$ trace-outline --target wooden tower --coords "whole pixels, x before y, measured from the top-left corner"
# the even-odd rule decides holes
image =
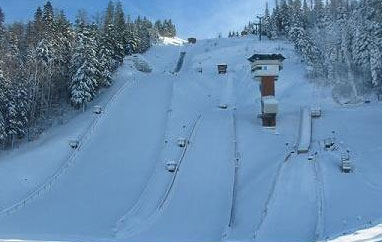
[[[283,67],[282,62],[286,59],[280,54],[255,54],[248,59],[251,63],[251,69],[255,79],[259,81],[259,83],[261,94],[261,106],[263,125],[265,127],[276,127],[276,118],[278,111],[278,102],[275,96],[275,83],[278,79],[280,71]]]

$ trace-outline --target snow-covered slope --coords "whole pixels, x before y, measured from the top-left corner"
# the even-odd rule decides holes
[[[141,73],[127,63],[117,73],[116,84],[108,97],[99,101],[106,105],[104,114],[95,117],[91,112],[83,114],[45,137],[44,141],[22,148],[0,158],[0,183],[7,186],[1,186],[0,238],[17,239],[104,241],[313,241],[336,237],[382,220],[382,212],[379,208],[382,197],[382,166],[379,161],[382,148],[379,129],[382,118],[381,103],[373,102],[366,106],[342,107],[333,102],[329,90],[312,84],[305,76],[305,67],[289,43],[282,41],[265,41],[260,43],[250,38],[235,38],[198,41],[196,45],[157,45],[143,56],[152,69],[152,73]],[[255,52],[281,53],[287,58],[276,86],[276,95],[281,104],[276,130],[263,129],[257,115],[260,110],[260,95],[258,84],[252,78],[246,58]],[[290,154],[298,139],[300,108],[318,103],[323,109],[323,117],[312,121],[312,143],[309,154]],[[349,148],[353,165],[353,173],[343,174],[339,168],[341,152]],[[74,134],[86,134],[79,151],[71,151],[66,140]],[[177,74],[171,74],[177,64],[180,52],[186,52],[182,68]],[[323,147],[325,139],[333,136],[335,130],[336,146],[328,150]],[[217,63],[228,63],[228,74],[217,75]],[[166,170],[167,161],[177,161],[178,169],[173,173]],[[190,141],[184,147],[178,147],[178,138],[186,138]]]
[[[186,43],[187,41],[182,39],[178,37],[171,38],[169,37],[160,37],[160,42],[164,44],[165,45],[171,45],[180,46]]]

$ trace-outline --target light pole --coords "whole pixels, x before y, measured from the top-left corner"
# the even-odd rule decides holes
[[[259,40],[261,43],[262,31],[262,19],[265,17],[261,16],[257,16],[257,17],[259,20]]]

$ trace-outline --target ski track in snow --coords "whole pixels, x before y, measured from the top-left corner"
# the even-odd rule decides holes
[[[321,96],[312,97],[312,90],[304,75],[304,67],[290,45],[283,41],[265,41],[259,44],[248,37],[199,41],[195,45],[173,46],[156,46],[144,56],[153,67],[153,74],[135,74],[144,80],[141,86],[127,95],[126,90],[136,85],[137,81],[128,81],[106,102],[103,115],[95,117],[92,124],[84,128],[79,149],[73,150],[53,175],[24,198],[0,211],[1,237],[10,230],[20,237],[32,236],[37,239],[48,239],[57,234],[57,240],[73,237],[85,241],[153,241],[157,242],[212,241],[316,241],[376,223],[381,215],[375,208],[380,204],[379,163],[372,163],[381,147],[373,131],[367,131],[362,142],[351,136],[353,125],[358,124],[360,130],[369,125],[380,126],[377,105],[369,110],[376,118],[370,121],[368,113],[360,106],[347,112],[337,107],[327,93],[322,91]],[[307,156],[283,152],[285,142],[296,138],[295,131],[300,108],[318,100],[323,103],[324,118],[313,122],[315,140],[321,140],[331,128],[342,130],[343,139],[351,143],[362,162],[356,163],[356,173],[347,175],[341,174],[338,168],[338,153],[322,152],[319,141],[312,142],[311,151],[319,151],[315,161],[308,161]],[[264,130],[255,116],[259,105],[257,83],[251,80],[250,69],[246,59],[253,52],[282,52],[287,58],[276,89],[281,106],[277,130]],[[216,63],[228,63],[227,75],[217,75]],[[166,161],[177,161],[178,165],[174,173],[167,172]],[[183,149],[177,146],[177,138],[187,138],[189,142]],[[114,124],[120,129],[115,132],[108,128]],[[120,145],[115,144],[112,136],[118,136]],[[168,74],[179,66],[179,73]],[[337,122],[347,115],[346,122]],[[102,154],[111,151],[117,155]],[[100,143],[96,138],[106,139]],[[196,71],[201,66],[203,73]],[[357,135],[362,133],[354,129]]]
[[[325,195],[321,165],[322,160],[320,159],[319,154],[321,149],[320,142],[316,141],[312,141],[312,144],[313,152],[319,152],[316,156],[315,154],[314,167],[316,183],[316,187],[317,211],[317,220],[315,234],[316,238],[315,239],[316,241],[320,241],[322,240],[325,234],[325,223],[324,225],[325,219]],[[314,127],[314,124],[312,124],[312,127]]]
[[[118,237],[123,236],[128,237],[132,237],[140,233],[144,230],[161,214],[163,210],[167,205],[168,200],[171,193],[174,193],[173,188],[177,179],[179,170],[182,166],[181,165],[186,155],[187,150],[194,134],[197,124],[199,123],[202,116],[200,113],[193,122],[192,127],[187,138],[187,144],[182,150],[179,160],[177,160],[177,167],[172,176],[169,182],[167,187],[159,197],[162,197],[157,201],[153,201],[150,197],[154,194],[150,194],[150,191],[157,181],[155,174],[152,175],[149,182],[139,200],[129,212],[120,219],[117,223],[114,236]],[[146,202],[157,203],[152,205],[155,208],[152,208],[147,211],[142,212],[142,210],[145,210]],[[163,168],[163,160],[159,160],[159,167],[163,169],[160,170],[155,171],[161,173],[167,172]],[[132,221],[132,224],[126,225],[126,221],[128,221],[132,217],[138,217],[139,220]]]
[[[96,131],[99,121],[104,118],[108,115],[108,109],[125,89],[130,88],[135,84],[136,80],[134,76],[133,81],[126,81],[120,89],[113,95],[112,95],[103,108],[103,114],[97,116],[92,123],[86,130],[79,139],[79,147],[72,150],[68,157],[54,174],[38,187],[28,195],[24,198],[10,206],[5,208],[0,211],[0,217],[7,215],[20,209],[24,207],[28,203],[39,197],[50,190],[50,189],[54,184],[65,172],[68,169],[74,164],[77,156],[83,146],[85,146],[91,135]]]
[[[151,187],[154,186],[155,181],[156,183],[155,177],[156,173],[163,167],[163,161],[158,156],[158,161],[156,167],[153,172],[148,181],[143,191],[138,200],[132,208],[130,208],[128,212],[119,219],[118,220],[115,226],[114,231],[114,237],[116,237],[126,225],[126,221],[132,216],[137,213],[138,213],[141,208],[147,200],[147,196],[149,195]],[[171,120],[172,111],[173,95],[174,83],[172,83],[171,87],[169,107],[166,119],[166,126],[165,131],[164,140],[167,140],[170,120]],[[164,148],[165,149],[167,142],[164,142],[164,144],[162,148],[162,152]]]
[[[142,194],[134,206],[123,216],[118,220],[114,229],[114,237],[120,237],[122,235],[130,237],[135,235],[143,231],[149,222],[154,220],[154,218],[158,216],[166,202],[171,192],[178,174],[179,169],[185,157],[188,148],[193,136],[196,127],[201,118],[202,114],[198,114],[194,121],[187,137],[187,141],[186,145],[182,150],[180,157],[177,161],[177,167],[171,178],[165,178],[162,187],[157,187],[158,179],[163,180],[163,172],[168,172],[163,169],[164,164],[163,163],[162,156],[158,158],[158,162],[156,168],[150,178]],[[171,117],[174,107],[174,87],[175,83],[173,81],[170,96],[171,96],[168,114],[166,123],[165,140],[165,144],[162,149],[162,153],[168,147],[168,143],[171,139],[169,130],[171,125]],[[184,51],[182,51],[178,59],[176,66],[176,70],[174,74],[177,74],[181,69],[183,65],[185,57]],[[159,191],[163,189],[163,196]],[[167,186],[165,185],[169,179],[170,180]],[[154,194],[154,189],[157,192]]]
[[[276,175],[272,184],[271,189],[267,198],[262,214],[262,216],[259,223],[255,229],[253,238],[256,240],[257,236],[261,230],[269,212],[271,203],[274,199],[276,188],[277,187],[279,182],[280,182],[280,178],[283,171],[285,162],[289,162],[287,161],[291,159],[290,158],[289,153],[284,160],[285,161],[281,162],[277,170],[277,175]]]

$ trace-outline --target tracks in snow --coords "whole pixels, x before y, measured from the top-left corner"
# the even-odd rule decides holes
[[[150,225],[153,220],[161,213],[168,200],[170,194],[174,192],[174,186],[175,182],[178,177],[178,172],[186,155],[189,145],[192,140],[196,127],[200,120],[202,115],[199,113],[192,123],[191,128],[187,137],[187,141],[185,147],[183,147],[181,154],[177,162],[177,167],[171,177],[168,177],[168,172],[164,169],[162,160],[158,161],[156,169],[150,179],[144,191],[137,202],[132,209],[130,209],[128,213],[118,220],[114,229],[114,236],[126,236],[130,237],[136,235]]]
[[[186,144],[182,151],[180,158],[177,163],[177,166],[174,172],[174,174],[163,198],[159,206],[159,208],[161,211],[164,205],[167,201],[170,193],[172,190],[176,179],[178,175],[179,168],[180,168],[183,161],[188,148],[194,134],[194,133],[196,126],[201,118],[201,114],[199,114],[193,123],[189,134],[186,141]]]
[[[320,162],[317,158],[317,154],[314,163],[314,171],[316,184],[316,188],[317,212],[317,219],[315,231],[315,236],[316,241],[320,241],[323,239],[325,231],[325,225],[324,221],[325,219],[324,215],[325,215],[324,211],[325,207],[325,196],[323,180],[323,176],[320,164]],[[313,148],[316,150],[320,150],[320,143],[318,142],[313,142]]]
[[[96,130],[98,126],[99,122],[107,116],[109,107],[110,107],[125,89],[130,88],[137,82],[134,76],[133,82],[126,81],[118,91],[108,99],[104,107],[104,114],[95,117],[92,123],[86,130],[79,139],[80,145],[77,150],[72,150],[68,156],[63,162],[57,171],[44,182],[34,190],[25,197],[21,199],[17,202],[12,205],[7,207],[0,210],[0,217],[8,215],[22,208],[27,204],[43,195],[44,193],[48,192],[51,188],[56,182],[65,172],[70,167],[74,164],[77,156],[83,146],[88,142],[90,137]]]
[[[274,199],[276,188],[278,185],[280,181],[281,175],[284,168],[285,162],[286,162],[292,158],[291,153],[288,153],[283,162],[281,162],[277,170],[277,173],[271,187],[271,189],[267,198],[263,211],[260,221],[256,227],[254,231],[254,235],[253,237],[256,241],[258,234],[262,228],[263,225],[268,214],[270,209],[270,205],[273,199]]]
[[[237,127],[235,111],[233,110],[231,113],[232,126],[233,150],[233,155],[232,159],[233,165],[233,171],[231,197],[231,202],[229,220],[224,233],[223,235],[223,239],[227,238],[230,229],[234,226],[235,222],[236,199],[237,191],[237,186],[238,172],[240,164],[240,154],[238,150],[237,129]]]

